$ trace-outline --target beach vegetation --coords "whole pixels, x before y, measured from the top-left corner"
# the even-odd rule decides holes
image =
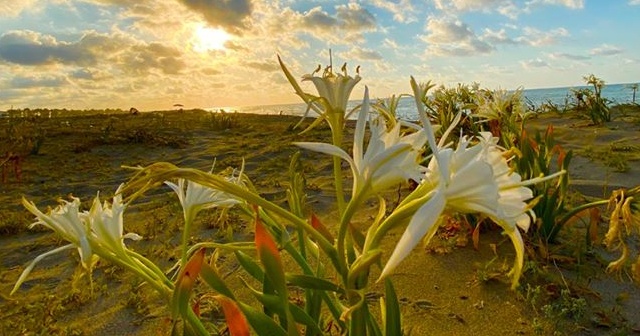
[[[568,171],[573,151],[566,151],[555,141],[552,126],[548,126],[544,133],[538,131],[532,136],[523,129],[515,147],[520,154],[514,158],[515,169],[524,178],[531,178],[542,175],[549,175],[556,171]],[[536,185],[532,187],[535,199],[532,203],[532,208],[535,215],[535,227],[532,231],[534,242],[546,244],[554,242],[564,223],[558,221],[567,210],[569,173],[561,175],[556,181],[548,181]]]
[[[573,110],[578,114],[587,116],[591,120],[594,125],[600,125],[611,120],[611,112],[609,107],[610,101],[606,98],[602,96],[602,90],[606,83],[601,79],[592,74],[589,75],[582,78],[588,85],[592,86],[592,89],[576,89],[572,90],[574,98]]]
[[[638,83],[634,83],[629,86],[629,87],[632,91],[632,104],[636,104],[636,93],[639,87],[639,85]]]
[[[162,316],[161,329],[177,334],[286,335],[401,335],[413,329],[403,313],[410,309],[436,310],[442,308],[421,297],[413,302],[399,294],[398,286],[410,257],[444,231],[478,242],[480,225],[505,236],[500,243],[492,245],[493,255],[475,266],[474,285],[496,285],[517,289],[524,282],[523,295],[539,318],[554,326],[557,321],[581,321],[587,312],[586,302],[568,285],[543,298],[551,287],[527,282],[526,275],[549,272],[542,262],[526,259],[532,247],[547,251],[550,244],[557,244],[564,225],[587,210],[608,205],[611,214],[605,244],[621,256],[606,269],[614,274],[630,269],[634,276],[640,273],[640,258],[633,260],[634,240],[638,231],[638,187],[614,192],[610,198],[572,205],[568,189],[572,153],[558,144],[551,126],[543,132],[527,132],[524,125],[534,115],[523,106],[521,92],[481,90],[478,84],[447,89],[409,79],[419,120],[400,120],[396,112],[399,96],[372,103],[366,86],[362,103],[352,110],[346,110],[351,93],[360,80],[358,67],[351,77],[345,64],[339,73],[331,66],[301,77],[312,82],[317,94],[304,92],[280,58],[280,66],[294,89],[317,118],[277,130],[286,143],[275,143],[264,130],[269,118],[261,117],[259,133],[244,134],[245,125],[236,114],[193,111],[213,141],[228,141],[222,149],[204,148],[208,155],[220,155],[216,163],[192,168],[183,162],[149,162],[136,158],[125,165],[132,176],[112,194],[64,198],[57,207],[42,210],[43,195],[27,195],[21,203],[36,219],[35,226],[55,232],[56,239],[31,247],[38,256],[22,269],[7,300],[15,300],[18,292],[38,291],[33,301],[11,310],[11,316],[25,315],[47,325],[46,333],[75,333],[71,325],[56,324],[55,316],[100,297],[123,296],[125,306],[141,319]],[[83,133],[90,143],[68,157],[86,158],[101,146],[157,147],[188,151],[187,123],[164,113],[129,115],[124,113],[106,118]],[[0,217],[9,232],[28,221],[22,216]],[[25,319],[6,323],[26,333],[34,330]],[[80,266],[72,273],[49,266],[64,262]],[[452,310],[446,316],[464,325],[466,317]],[[536,319],[532,327],[542,332],[554,329]],[[245,163],[244,153],[255,153],[260,162]],[[331,198],[331,206],[320,206],[315,198]],[[483,300],[472,304],[477,310],[485,309]],[[127,284],[112,293],[113,282]],[[267,151],[287,153],[272,159]],[[615,146],[611,152],[624,152],[625,147]],[[293,125],[293,118],[287,118],[283,125]]]

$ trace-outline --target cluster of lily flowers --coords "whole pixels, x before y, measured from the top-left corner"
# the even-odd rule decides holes
[[[377,217],[366,231],[364,243],[356,248],[356,256],[380,258],[379,245],[391,228],[406,225],[404,232],[391,253],[387,255],[379,277],[387,279],[421,241],[429,242],[447,215],[456,213],[485,215],[500,226],[513,244],[516,254],[511,274],[513,288],[517,286],[523,268],[524,245],[520,230],[527,231],[534,216],[528,203],[534,193],[526,186],[557,177],[565,172],[524,180],[509,166],[510,152],[498,145],[499,139],[486,132],[474,137],[461,135],[456,145],[447,140],[462,115],[457,116],[453,124],[436,140],[437,125],[432,125],[420,97],[425,96],[427,88],[411,78],[411,86],[420,118],[419,123],[400,121],[383,114],[373,113],[367,87],[358,113],[351,154],[340,146],[347,114],[346,109],[351,92],[361,78],[326,71],[322,76],[308,75],[302,78],[313,82],[320,96],[316,96],[303,92],[281,61],[281,66],[296,91],[318,116],[312,126],[327,120],[333,132],[333,143],[299,142],[294,144],[303,149],[324,153],[347,162],[351,169],[353,182],[350,200],[346,202],[336,177],[337,197],[342,220],[339,226],[337,239],[327,242],[337,248],[338,263],[347,269],[354,268],[358,261],[349,261],[344,249],[350,219],[365,201],[409,180],[418,184],[389,215]],[[124,239],[142,239],[139,235],[132,233],[123,234],[123,214],[128,205],[122,202],[122,185],[111,202],[102,204],[97,196],[89,211],[80,211],[80,200],[75,198],[44,214],[31,202],[23,200],[25,207],[37,217],[36,225],[44,225],[54,231],[69,244],[38,256],[27,266],[15,285],[12,294],[20,287],[37,262],[52,254],[76,247],[79,252],[82,266],[90,272],[97,257],[106,259],[140,276],[169,299],[176,285],[152,262],[126,247]],[[204,183],[188,180],[190,176],[206,179],[209,173],[202,172],[176,180],[164,181],[177,195],[184,211],[183,251],[180,266],[183,270],[188,260],[190,226],[200,210],[215,207],[227,208],[238,205],[247,208],[255,204],[286,212],[259,197],[242,171],[238,174],[232,173],[225,177],[226,182]],[[370,136],[365,149],[367,128]],[[153,179],[161,179],[164,175],[158,173]]]

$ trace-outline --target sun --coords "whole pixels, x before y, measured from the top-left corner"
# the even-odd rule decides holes
[[[232,38],[226,31],[220,29],[201,26],[196,29],[195,33],[195,37],[194,50],[198,52],[205,52],[213,50],[224,50],[226,42]]]

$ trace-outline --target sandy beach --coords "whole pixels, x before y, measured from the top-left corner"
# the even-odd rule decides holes
[[[61,245],[61,241],[48,231],[38,228],[26,229],[33,217],[19,204],[23,196],[43,208],[70,194],[81,199],[86,207],[97,193],[108,198],[134,171],[122,167],[145,166],[162,160],[183,167],[210,170],[215,159],[214,171],[240,167],[244,159],[246,173],[264,198],[284,203],[290,157],[300,150],[291,144],[295,141],[330,141],[330,129],[322,126],[302,135],[294,127],[300,117],[244,114],[213,114],[203,111],[166,111],[156,112],[46,117],[34,117],[22,123],[23,133],[43,136],[36,154],[23,152],[20,177],[7,165],[6,180],[0,187],[0,334],[107,335],[155,335],[168,329],[170,314],[151,289],[139,284],[140,280],[107,263],[98,265],[93,273],[94,293],[89,293],[88,280],[77,271],[78,259],[76,250],[54,255],[38,264],[20,290],[9,298],[9,293],[25,265],[37,255]],[[561,256],[550,261],[534,260],[529,263],[518,290],[510,290],[507,276],[514,254],[511,244],[498,230],[489,228],[481,233],[479,249],[474,249],[466,228],[448,228],[428,247],[416,249],[393,277],[401,300],[406,330],[415,335],[549,335],[558,328],[568,335],[620,335],[640,332],[640,290],[624,275],[618,277],[605,274],[606,263],[616,258],[598,245],[590,252],[579,251],[582,242],[564,244],[551,252]],[[575,151],[569,174],[576,202],[609,196],[612,190],[640,185],[640,108],[615,109],[613,121],[600,126],[591,125],[588,120],[565,115],[541,115],[526,122],[530,133],[553,125],[556,139],[565,149]],[[126,245],[167,268],[175,263],[179,244],[182,215],[175,196],[166,186],[133,203],[125,215],[125,231],[141,234],[145,239]],[[325,223],[336,222],[330,159],[324,155],[303,150],[302,163],[307,181],[309,204]],[[218,223],[216,211],[209,211],[199,218],[193,241],[213,240],[225,241],[226,226],[232,225],[234,239],[252,239],[252,228],[248,219],[232,212],[225,223]],[[221,311],[210,302],[202,301],[202,310],[208,323],[221,323]],[[585,235],[584,224],[578,222],[560,233],[560,242],[569,242],[578,235]],[[230,259],[222,268],[229,270],[227,278],[241,290],[237,266]],[[581,304],[580,297],[586,301],[580,316],[558,313],[565,306]],[[374,206],[358,215],[356,224],[366,225],[375,210]],[[345,147],[349,149],[354,125],[349,123]],[[9,129],[10,118],[0,118],[0,129]],[[400,233],[392,232],[388,244],[390,249]],[[376,301],[382,289],[374,288],[370,295]],[[386,196],[392,205],[397,192],[392,191]],[[601,233],[606,231],[606,218],[599,225]],[[571,295],[562,294],[565,288],[570,289]]]

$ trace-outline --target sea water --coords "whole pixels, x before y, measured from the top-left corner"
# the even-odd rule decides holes
[[[552,103],[560,108],[573,102],[573,90],[580,89],[587,89],[594,90],[589,86],[578,86],[576,87],[565,87],[533,89],[527,89],[523,90],[523,101],[527,106],[536,108],[545,103]],[[289,104],[265,105],[238,107],[228,107],[222,108],[226,112],[253,113],[259,114],[304,115],[307,106],[303,103]],[[605,86],[602,90],[602,96],[610,101],[610,105],[632,103],[633,97],[633,91],[630,84],[612,84]],[[407,97],[403,97],[398,104],[397,114],[401,119],[412,120],[417,120],[417,112],[413,98]],[[361,103],[361,100],[353,100],[348,103],[348,111]],[[640,90],[636,94],[636,103],[640,103]],[[220,111],[221,108],[211,108],[210,111]],[[309,116],[316,116],[312,111]]]

